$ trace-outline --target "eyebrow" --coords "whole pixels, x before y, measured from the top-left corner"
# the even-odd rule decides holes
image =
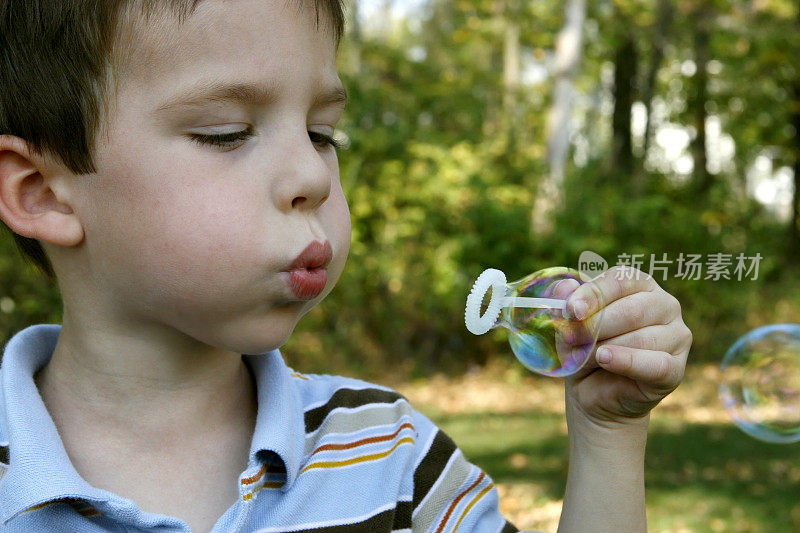
[[[201,106],[209,103],[229,101],[244,104],[264,105],[277,100],[277,88],[273,85],[262,85],[250,83],[228,83],[216,80],[202,82],[174,97],[158,107],[155,111],[161,111],[179,107]],[[323,107],[333,105],[337,105],[344,108],[348,98],[346,90],[343,85],[337,84],[320,92],[312,100],[312,107]]]

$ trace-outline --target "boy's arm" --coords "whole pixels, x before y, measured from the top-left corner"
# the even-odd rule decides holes
[[[595,355],[580,372],[565,379],[565,395],[570,444],[570,461],[566,492],[559,532],[621,531],[633,533],[647,531],[644,495],[644,455],[650,410],[677,387],[682,379],[692,339],[691,333],[683,323],[680,303],[660,287],[651,276],[631,268],[614,267],[603,275],[578,287],[568,299],[567,310],[575,319],[600,320],[599,310],[604,309],[604,319],[598,323],[598,348]]]
[[[587,427],[568,407],[567,418],[569,429],[569,468],[565,495],[558,532],[562,533],[571,532],[598,532],[621,531],[634,533],[647,531],[645,504],[644,473],[644,457],[649,414],[636,424],[628,424],[624,427]]]

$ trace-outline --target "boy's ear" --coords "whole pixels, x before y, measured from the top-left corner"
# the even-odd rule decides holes
[[[82,224],[70,205],[64,180],[58,179],[56,167],[48,165],[44,158],[32,153],[23,139],[9,135],[0,135],[0,217],[12,231],[22,236],[35,239],[62,246],[75,246],[83,240],[84,234]]]

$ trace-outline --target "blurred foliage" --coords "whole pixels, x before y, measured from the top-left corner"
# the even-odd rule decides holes
[[[554,264],[575,267],[581,250],[594,250],[614,265],[619,254],[665,255],[674,262],[681,253],[762,255],[758,280],[684,281],[671,275],[660,283],[682,302],[685,320],[694,333],[692,361],[717,361],[739,334],[769,322],[800,321],[800,278],[797,274],[797,246],[787,225],[747,194],[746,173],[757,154],[769,153],[775,165],[791,165],[797,155],[797,134],[791,120],[800,103],[791,88],[800,76],[800,26],[796,4],[787,0],[674,0],[675,15],[657,77],[654,97],[663,103],[662,123],[691,126],[688,104],[692,74],[682,67],[691,57],[695,13],[701,3],[711,10],[712,32],[707,107],[736,145],[732,164],[714,173],[713,187],[700,197],[673,168],[648,164],[644,154],[637,154],[644,187],[634,193],[630,176],[620,176],[609,156],[611,149],[610,89],[605,78],[622,35],[633,33],[643,77],[652,56],[656,3],[636,0],[590,1],[585,28],[585,51],[577,84],[575,145],[585,144],[585,157],[571,159],[564,188],[565,207],[555,217],[555,231],[542,236],[530,229],[537,184],[547,172],[545,127],[552,77],[522,84],[514,110],[503,107],[503,32],[511,19],[522,28],[519,38],[525,62],[551,71],[553,48],[563,17],[561,1],[429,0],[420,11],[377,32],[346,36],[340,49],[339,68],[351,99],[339,128],[349,136],[350,148],[339,153],[342,181],[351,209],[353,232],[349,261],[335,291],[303,319],[283,350],[293,365],[308,371],[355,374],[360,376],[425,374],[437,370],[457,371],[497,356],[511,357],[503,332],[476,337],[466,331],[463,320],[465,298],[475,277],[488,266],[502,269],[511,280]],[[0,238],[0,343],[28,324],[60,321],[59,293],[22,261],[5,233]],[[630,80],[641,91],[643,79]]]

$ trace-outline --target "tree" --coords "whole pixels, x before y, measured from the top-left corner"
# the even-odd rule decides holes
[[[547,122],[547,159],[550,173],[541,181],[536,195],[532,218],[534,230],[543,234],[552,231],[552,213],[562,206],[562,188],[570,142],[570,133],[569,128],[575,80],[582,57],[583,33],[583,25],[586,14],[586,0],[566,0],[564,11],[564,23],[556,42],[553,99]]]
[[[694,59],[696,70],[689,99],[689,105],[693,115],[693,124],[696,134],[692,142],[691,148],[694,164],[694,183],[699,195],[704,196],[709,191],[711,184],[711,176],[707,169],[706,136],[706,126],[707,114],[706,105],[708,98],[708,75],[707,70],[710,57],[710,27],[712,19],[712,6],[705,2],[698,2],[693,18],[695,22],[693,30]]]
[[[800,255],[800,144],[797,140],[800,136],[800,70],[795,70],[792,90],[791,109],[791,122],[794,132],[794,141],[791,145],[792,162],[794,187],[794,194],[792,202],[792,216],[790,226],[791,240],[793,244],[792,249],[795,255]],[[800,9],[798,9],[796,19],[797,32],[800,32]]]
[[[634,165],[634,157],[632,148],[631,117],[638,63],[638,53],[634,35],[631,28],[630,24],[622,24],[620,39],[615,55],[614,91],[613,138],[612,160],[614,168],[612,173],[625,184],[632,177]],[[625,20],[624,16],[618,11],[620,19]]]
[[[672,24],[673,14],[672,0],[659,0],[657,12],[652,29],[653,36],[651,57],[641,95],[642,102],[647,112],[642,152],[642,159],[645,160],[651,144],[654,131],[653,117],[654,109],[654,97],[656,93],[657,79],[658,72],[664,60],[666,47],[668,42],[669,31]],[[637,170],[640,175],[643,169],[640,165]],[[637,181],[637,185],[641,186],[640,177]]]

